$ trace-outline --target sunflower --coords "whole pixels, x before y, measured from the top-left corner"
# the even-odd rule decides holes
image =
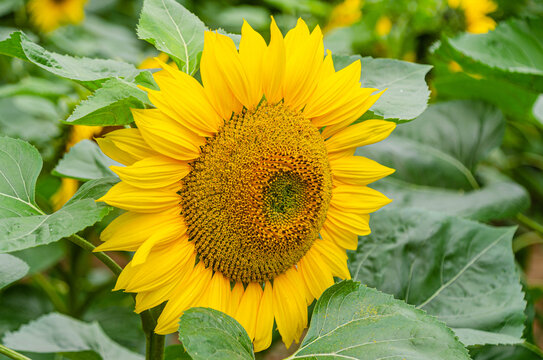
[[[269,45],[245,21],[238,52],[230,37],[206,31],[200,71],[203,85],[194,78],[164,63],[154,77],[161,91],[148,90],[149,98],[156,108],[132,110],[137,127],[115,131],[98,140],[103,152],[126,167],[112,167],[122,180],[99,200],[128,211],[112,222],[100,235],[104,242],[95,251],[118,250],[135,251],[133,258],[120,275],[115,288],[136,293],[136,311],[140,312],[166,302],[155,329],[159,335],[176,332],[181,314],[190,307],[200,306],[213,308],[233,316],[246,330],[258,352],[270,346],[274,320],[286,346],[298,341],[307,323],[307,306],[334,282],[334,277],[349,278],[346,250],[357,248],[358,235],[369,234],[368,215],[391,201],[366,185],[394,171],[369,159],[353,155],[357,147],[377,142],[387,137],[395,127],[394,123],[381,120],[368,120],[352,125],[383,93],[360,86],[361,62],[357,61],[336,73],[331,54],[324,55],[322,33],[318,25],[312,33],[302,19],[284,38],[272,19]]]
[[[491,0],[448,0],[449,7],[456,9],[461,9],[464,13],[466,26],[466,30],[471,33],[486,33],[496,27],[496,22],[487,15],[497,10],[497,4]]]
[[[28,8],[31,20],[41,31],[48,32],[52,31],[61,26],[67,24],[80,24],[84,18],[84,6],[87,0],[30,0],[28,4]]]
[[[344,27],[352,25],[360,19],[362,15],[361,6],[362,8],[362,0],[344,0],[343,2],[337,5],[332,9],[330,17],[327,24],[323,30],[325,34],[339,27]]]

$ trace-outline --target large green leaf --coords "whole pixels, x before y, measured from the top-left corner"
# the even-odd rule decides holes
[[[29,267],[28,275],[32,275],[47,269],[61,260],[65,253],[65,248],[62,244],[57,242],[26,249],[19,251],[13,252],[10,254],[24,261]]]
[[[511,344],[520,342],[524,325],[524,314],[525,302],[515,264],[511,241],[516,228],[496,228],[463,219],[415,209],[404,208],[400,209],[385,209],[373,215],[371,223],[372,235],[360,238],[358,249],[351,254],[349,265],[353,278],[414,305],[435,316],[453,329],[465,345],[484,344]]]
[[[26,275],[29,269],[28,265],[22,260],[14,256],[7,254],[0,254],[0,289],[20,279]]]
[[[37,178],[40,172],[42,165],[40,154],[34,147],[23,141],[0,136],[0,218],[37,215],[42,213],[36,204],[34,191]],[[0,233],[0,237],[6,236]]]
[[[252,343],[243,327],[232,318],[225,314],[215,310],[207,308],[193,308],[184,312],[180,320],[179,333],[179,338],[190,356],[193,360],[222,359],[226,360],[243,359],[254,359]]]
[[[477,175],[483,185],[480,189],[464,191],[428,186],[422,186],[391,178],[383,179],[371,186],[394,200],[387,207],[401,209],[410,207],[434,211],[438,211],[443,213],[481,221],[487,221],[510,218],[529,207],[530,199],[528,192],[521,186],[490,168],[479,169]]]
[[[314,309],[309,329],[299,349],[288,359],[345,359],[372,360],[377,359],[436,360],[470,359],[467,351],[455,337],[452,331],[433,317],[416,308],[379,291],[364,286],[352,281],[343,281],[326,290],[319,299]]]
[[[35,187],[37,178],[42,166],[40,156],[36,149],[29,144],[20,140],[3,137],[0,141],[0,253],[20,250],[50,243],[71,235],[89,226],[102,219],[112,209],[103,203],[98,203],[94,200],[100,197],[119,179],[113,177],[94,180],[85,183],[69,201],[59,210],[52,214],[45,214],[35,203]]]
[[[117,176],[109,168],[109,166],[120,164],[106,156],[100,149],[97,144],[89,140],[82,140],[71,148],[58,163],[54,170],[55,175],[72,178],[79,180],[84,181],[106,177]]]
[[[145,0],[143,6],[137,30],[139,38],[147,41],[154,45],[157,49],[170,55],[176,62],[181,70],[191,75],[197,71],[199,66],[199,59],[203,50],[205,25],[199,18],[190,12],[175,0]]]
[[[6,334],[3,339],[3,343],[10,348],[20,351],[26,351],[38,353],[61,353],[84,352],[92,351],[100,355],[103,360],[143,360],[143,356],[129,351],[110,339],[103,331],[97,323],[88,324],[61,314],[51,313],[27,324],[22,326],[19,330]]]
[[[476,165],[487,156],[492,149],[499,147],[502,142],[505,128],[504,117],[498,108],[479,101],[464,101],[460,100],[438,103],[429,106],[427,110],[414,121],[406,126],[400,126],[394,131],[394,135],[406,138],[431,147],[451,156],[459,161],[470,170],[474,170]]]
[[[376,59],[369,57],[362,57],[358,56],[334,56],[334,65],[337,70],[341,69],[353,62],[357,60],[361,60],[362,68],[361,83],[363,87],[375,88],[381,90],[388,89],[370,109],[374,114],[380,117],[401,122],[413,119],[420,115],[426,108],[430,92],[425,81],[425,76],[432,67],[429,65],[424,65],[391,59]]]
[[[146,92],[137,87],[135,84],[117,78],[113,78],[103,83],[102,87],[98,89],[89,97],[81,102],[66,121],[66,123],[82,125],[123,125],[133,123],[133,118],[130,108],[136,108],[140,109],[145,108],[145,104],[150,104]]]
[[[104,195],[119,179],[110,177],[90,181],[82,185],[75,195],[60,209],[52,214],[44,214],[0,219],[0,253],[20,250],[54,242],[69,236],[94,224],[108,214],[112,208],[101,202],[97,204],[95,200]]]
[[[484,73],[489,70],[496,70],[504,72],[507,77],[520,84],[538,92],[543,92],[543,54],[541,50],[543,46],[543,19],[527,19],[521,20],[513,19],[506,22],[500,23],[494,31],[483,34],[473,34],[465,33],[451,39],[444,39],[445,45],[449,47],[449,51],[455,52],[455,57],[464,58],[462,64],[469,65],[470,69],[480,70]]]
[[[25,77],[16,83],[4,85],[0,87],[0,97],[4,97],[18,95],[32,95],[49,98],[57,98],[63,95],[66,95],[71,92],[72,88],[67,81],[60,81],[57,79],[54,81],[36,77]],[[3,105],[2,108],[6,108]]]
[[[471,350],[472,358],[475,360],[539,360],[543,359],[543,357],[538,355],[531,351],[519,345],[514,346],[487,346],[475,348]]]
[[[165,348],[164,359],[165,360],[193,360],[190,356],[186,351],[183,345],[182,344],[179,344],[175,345],[171,345]]]
[[[472,101],[451,101],[432,105],[411,124],[399,126],[390,137],[379,143],[357,149],[356,154],[366,156],[395,169],[395,174],[372,185],[393,199],[392,207],[413,207],[440,211],[480,220],[503,219],[514,215],[528,206],[529,200],[527,192],[520,186],[496,172],[477,165],[487,156],[489,152],[500,145],[504,130],[504,120],[499,110],[491,105]]]
[[[17,31],[10,34],[9,38],[0,41],[0,54],[2,54],[26,60],[56,75],[73,80],[77,81],[90,88],[96,88],[104,81],[112,77],[133,78],[140,72],[133,65],[119,61],[98,59],[82,58],[76,58],[71,56],[54,53],[46,50],[39,45],[33,42],[22,32]]]
[[[540,95],[543,91],[543,54],[541,50],[543,43],[543,19],[513,19],[499,24],[495,30],[486,34],[463,34],[453,38],[443,38],[442,42],[433,49],[433,60],[436,65],[436,79],[434,84],[439,94],[451,97],[483,99],[498,106],[505,112],[520,119],[536,119],[543,123],[543,110],[539,107]],[[453,62],[459,64],[464,73],[451,71],[447,66]]]
[[[0,99],[0,130],[2,134],[13,137],[32,142],[38,146],[49,145],[52,139],[60,134],[59,123],[61,116],[53,103],[47,99],[38,96],[20,95]]]

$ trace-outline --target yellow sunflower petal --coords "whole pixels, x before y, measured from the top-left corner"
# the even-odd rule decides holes
[[[104,138],[100,138],[96,139],[101,149],[106,155],[114,160],[126,165],[130,165],[149,156],[157,155],[159,154],[146,143],[138,129],[121,129],[119,130],[113,131],[105,135]]]
[[[158,109],[132,109],[134,119],[144,139],[153,149],[162,154],[178,160],[191,160],[198,157],[200,152],[200,146],[204,145],[205,139],[189,130],[170,118]]]
[[[178,161],[168,157],[160,155],[161,156],[150,156],[126,167],[113,166],[109,168],[118,175],[123,182],[136,187],[145,189],[165,187],[171,185],[186,176],[190,171],[190,167],[187,162]]]
[[[328,211],[327,216],[326,222],[330,222],[328,229],[332,228],[332,224],[339,228],[349,231],[351,233],[359,235],[367,235],[371,232],[369,226],[369,214],[357,214],[338,209],[331,205]]]
[[[289,348],[293,341],[298,342],[300,335],[307,323],[307,303],[305,296],[301,296],[300,289],[305,288],[305,284],[295,269],[289,269],[284,273],[274,278],[273,293],[273,310],[278,329],[287,348]],[[293,281],[292,275],[299,277]],[[290,271],[292,274],[287,275]]]
[[[239,47],[239,57],[245,71],[246,72],[251,94],[250,101],[251,99],[250,106],[252,107],[256,106],[261,99],[263,93],[262,88],[263,57],[266,50],[266,44],[260,33],[257,33],[245,20],[242,27],[242,35]]]
[[[345,211],[350,213],[354,211],[358,213],[368,214],[379,209],[392,201],[380,192],[366,186],[340,185],[333,189],[332,193],[331,206]]]
[[[227,312],[226,313],[230,316],[234,318],[238,310],[241,299],[245,290],[243,284],[240,282],[236,282],[234,286],[231,291],[231,294],[229,307]]]
[[[202,82],[204,86],[204,90],[210,102],[221,117],[226,120],[230,118],[233,112],[236,113],[242,109],[242,104],[232,92],[224,75],[221,71],[221,64],[223,54],[217,52],[216,48],[218,35],[212,32],[206,31],[204,37],[204,47],[201,60],[200,67]]]
[[[285,53],[285,45],[283,37],[272,16],[270,27],[271,39],[270,37],[270,42],[265,52],[264,59],[264,70],[262,74],[262,84],[264,93],[269,104],[273,104],[279,102],[283,97],[283,82],[285,75],[286,60]]]
[[[330,165],[334,178],[345,184],[360,185],[366,185],[389,175],[393,173],[395,170],[382,165],[370,159],[360,156],[352,156],[350,157],[344,157],[336,159],[330,159]]]
[[[328,152],[331,153],[372,144],[380,141],[389,136],[396,126],[396,124],[392,122],[381,120],[367,120],[349,127],[339,132],[330,138],[325,142]]]
[[[256,321],[259,305],[262,298],[263,292],[260,284],[255,282],[250,282],[245,290],[240,302],[235,318],[245,329],[250,339],[254,339],[256,330]]]
[[[213,273],[211,269],[206,269],[203,263],[199,262],[194,268],[187,281],[179,283],[177,287],[172,292],[169,300],[163,310],[158,320],[155,330],[156,334],[167,334],[175,332],[178,328],[179,319],[185,310],[198,302],[204,291],[209,285]]]
[[[124,289],[129,292],[152,291],[178,278],[183,274],[190,270],[194,264],[189,261],[194,253],[194,247],[192,243],[187,241],[186,238],[176,240],[157,248],[150,252],[145,262],[139,265],[134,265],[132,261],[125,267],[117,280],[115,290]],[[172,253],[176,254],[176,256],[167,256]]]
[[[219,272],[215,272],[208,287],[205,291],[200,302],[199,306],[211,308],[222,312],[226,312],[229,308],[231,295],[230,281],[226,278]]]
[[[303,108],[306,104],[309,98],[315,90],[320,69],[324,59],[323,35],[318,24],[311,34],[304,21],[299,17],[296,27],[288,32],[284,39],[285,43],[286,58],[285,79],[289,80],[283,82],[283,93],[286,104],[297,110]]]
[[[254,351],[258,352],[267,348],[271,345],[272,339],[272,333],[274,321],[273,304],[273,289],[270,282],[266,280],[262,297],[259,305],[256,326],[254,344]]]
[[[355,232],[359,230],[359,227],[346,229],[347,226],[344,225],[334,217],[328,213],[327,218],[320,231],[323,240],[336,244],[344,249],[355,250],[358,244],[358,234]],[[365,231],[369,231],[369,227],[364,229]],[[349,230],[356,230],[354,232]]]
[[[178,187],[168,187],[156,189],[143,189],[134,187],[124,182],[120,182],[112,187],[105,195],[96,201],[102,201],[112,206],[131,211],[145,213],[164,211],[172,208],[177,207],[180,199],[177,193]]]
[[[189,75],[176,69],[170,68],[171,70],[176,72],[175,77],[154,75],[154,78],[161,91],[152,90],[148,90],[149,99],[156,107],[186,128],[201,136],[210,136],[217,132],[223,121],[208,100],[203,87],[196,79]],[[162,65],[166,68],[169,65]]]
[[[171,230],[171,234],[166,236],[174,236],[182,232],[185,226],[179,216],[179,209],[174,208],[163,212],[151,213],[142,213],[128,212],[119,216],[111,222],[101,234],[100,236],[103,243],[97,247],[94,251],[108,251],[113,250],[134,251],[146,240],[163,226]]]
[[[343,279],[349,279],[351,278],[349,270],[347,265],[347,261],[348,257],[344,249],[336,245],[331,241],[321,240],[323,239],[317,239],[314,244],[312,249],[319,253],[321,257],[327,264],[332,272],[332,275],[339,277]]]
[[[137,293],[136,298],[135,312],[139,314],[141,312],[159,305],[163,303],[167,299],[168,299],[171,293],[178,283],[178,281],[172,281],[152,291],[140,292]]]
[[[132,259],[132,265],[135,266],[142,264],[147,260],[149,254],[153,249],[156,246],[185,235],[186,231],[186,226],[184,229],[176,224],[170,224],[168,225],[164,225],[157,231],[150,236],[137,250],[134,255]],[[174,231],[179,231],[175,234]]]
[[[318,299],[322,293],[330,286],[334,284],[334,280],[331,271],[318,252],[312,247],[297,264],[298,268],[307,287],[314,298]]]

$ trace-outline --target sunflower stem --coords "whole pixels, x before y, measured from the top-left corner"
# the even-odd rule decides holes
[[[19,353],[0,344],[0,354],[4,355],[11,359],[18,360],[31,360],[31,359]]]
[[[142,322],[143,329],[145,333],[146,339],[146,360],[163,360],[165,336],[157,334],[153,331],[156,326],[156,321],[153,315],[158,316],[161,309],[162,308],[158,307],[153,309],[144,311],[140,314]]]
[[[67,238],[73,243],[79,246],[85,250],[90,252],[103,263],[117,276],[121,273],[122,269],[115,261],[103,252],[92,252],[96,247],[86,240],[77,234],[74,234]]]

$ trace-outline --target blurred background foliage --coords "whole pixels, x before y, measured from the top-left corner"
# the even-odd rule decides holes
[[[527,300],[525,339],[543,346],[543,250],[543,44],[543,0],[347,0],[341,1],[297,0],[236,1],[232,0],[180,1],[181,4],[194,13],[211,29],[222,29],[229,33],[239,33],[243,18],[268,39],[270,16],[274,17],[284,34],[301,16],[311,28],[318,25],[323,29],[325,46],[335,54],[382,57],[433,65],[426,78],[431,90],[430,104],[426,112],[409,124],[401,125],[389,140],[371,147],[362,153],[398,170],[391,179],[379,182],[376,186],[395,200],[391,208],[413,207],[455,215],[496,225],[519,225],[513,245]],[[53,310],[88,321],[96,320],[110,338],[131,350],[141,352],[144,342],[138,317],[131,311],[132,301],[128,295],[110,292],[115,279],[91,255],[68,243],[54,243],[16,253],[31,266],[29,279],[4,289],[0,295],[0,335]],[[78,179],[62,178],[53,170],[66,151],[77,143],[110,131],[115,127],[70,126],[62,123],[80,101],[91,94],[84,86],[56,77],[27,62],[0,55],[0,134],[27,140],[38,148],[44,160],[44,168],[37,183],[37,203],[46,211],[56,210],[74,194],[79,184]],[[51,51],[79,56],[121,60],[145,68],[158,67],[152,58],[160,54],[146,42],[138,40],[135,31],[143,1],[121,0],[62,0],[84,9],[84,15],[66,16],[53,10],[55,0],[0,0],[0,40],[16,29],[21,29],[34,41]],[[474,359],[538,359],[537,350],[516,346],[487,346],[471,348]],[[104,221],[84,231],[86,238],[98,243],[98,234],[117,213],[111,213]],[[122,265],[127,262],[129,254],[113,254]],[[277,345],[264,356],[278,352]]]

